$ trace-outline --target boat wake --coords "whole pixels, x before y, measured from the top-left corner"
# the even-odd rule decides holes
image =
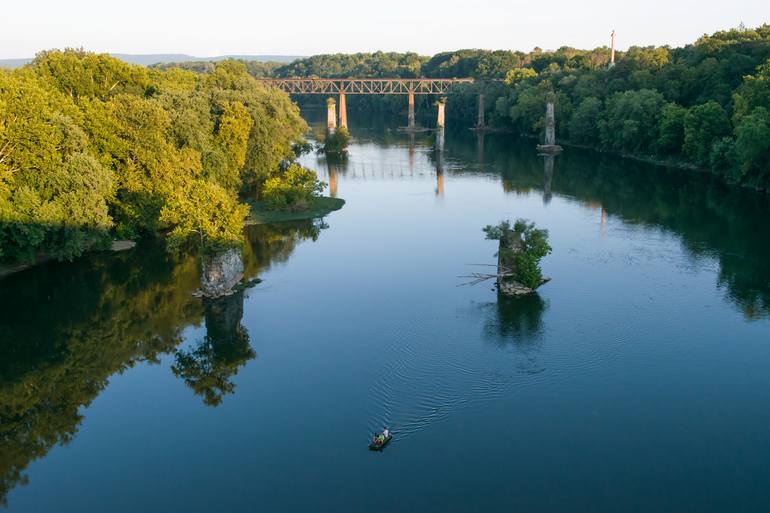
[[[538,370],[528,363],[520,365],[501,355],[500,348],[489,345],[479,347],[478,337],[447,337],[437,341],[436,336],[415,323],[403,326],[391,336],[391,347],[384,352],[382,371],[373,382],[369,395],[369,403],[373,407],[366,417],[370,419],[367,432],[372,433],[387,425],[401,440],[442,421],[461,410],[478,403],[497,399],[522,380],[522,372],[531,377]]]

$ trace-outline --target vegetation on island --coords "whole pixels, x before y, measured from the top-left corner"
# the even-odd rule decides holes
[[[262,224],[311,219],[320,219],[332,212],[338,210],[344,206],[345,202],[343,199],[324,196],[317,196],[306,202],[301,210],[284,209],[280,210],[273,209],[263,201],[249,201],[251,211],[246,221],[247,225],[256,224]]]
[[[165,70],[131,65],[112,57],[72,49],[41,52],[30,65],[11,71],[0,71],[0,257],[6,261],[33,260],[42,253],[59,258],[72,258],[89,249],[105,245],[111,237],[133,238],[160,233],[168,234],[172,247],[195,241],[207,248],[241,243],[242,225],[249,211],[241,197],[264,198],[277,206],[296,207],[321,190],[316,175],[293,164],[295,143],[301,142],[307,127],[288,95],[255,81],[244,64],[232,61],[218,62],[201,74],[174,67]]]
[[[499,262],[510,274],[502,279],[511,280],[533,290],[544,283],[540,261],[553,250],[548,242],[548,230],[536,228],[534,223],[524,219],[517,219],[513,225],[507,219],[495,226],[487,225],[483,230],[488,240],[500,240],[500,246],[498,254]]]
[[[346,127],[338,127],[334,132],[327,134],[324,140],[324,144],[321,149],[323,153],[338,156],[346,153],[351,139],[350,133]]]

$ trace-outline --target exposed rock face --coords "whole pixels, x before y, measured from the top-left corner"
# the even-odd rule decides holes
[[[234,248],[223,252],[210,255],[203,255],[202,260],[201,285],[201,292],[203,296],[213,298],[228,295],[233,292],[233,287],[239,283],[243,278],[244,266],[240,251],[239,249]]]

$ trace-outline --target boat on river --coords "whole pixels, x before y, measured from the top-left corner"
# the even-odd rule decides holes
[[[369,445],[369,449],[373,451],[380,451],[384,449],[388,444],[391,440],[393,436],[391,432],[388,431],[387,435],[385,436],[384,440],[380,441],[379,438],[382,435],[384,435],[384,432],[376,433],[372,438]]]

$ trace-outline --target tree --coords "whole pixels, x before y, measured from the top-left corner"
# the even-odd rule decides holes
[[[740,123],[735,129],[736,140],[735,145],[743,176],[747,183],[757,186],[767,187],[770,176],[770,111],[763,107],[757,107],[749,114],[743,117]]]
[[[525,80],[537,77],[537,73],[534,69],[530,68],[514,68],[507,71],[505,75],[505,80],[504,80],[507,85],[514,85]]]
[[[658,123],[665,100],[659,92],[647,89],[636,91],[628,91],[612,95],[607,103],[606,121],[601,128],[601,137],[602,143],[613,149],[620,151],[641,152],[649,151],[658,137],[657,132]]]
[[[347,128],[343,126],[338,128],[332,133],[327,135],[324,144],[323,151],[328,154],[338,155],[346,153],[351,137]]]
[[[684,137],[683,152],[696,163],[703,166],[708,164],[712,145],[718,138],[728,135],[731,130],[730,124],[725,111],[720,104],[713,100],[703,104],[690,108],[684,119]]]
[[[159,221],[170,228],[168,235],[170,247],[177,248],[190,239],[199,242],[202,249],[213,250],[240,244],[242,240],[243,221],[248,214],[248,206],[238,203],[234,196],[216,183],[200,179],[192,181],[181,188],[172,192],[161,212]]]
[[[743,84],[738,88],[733,96],[734,106],[734,123],[740,123],[742,117],[749,114],[755,107],[763,107],[770,110],[770,59],[767,62],[757,67],[755,75],[744,76]]]
[[[543,229],[537,229],[534,223],[524,219],[517,219],[512,228],[509,221],[504,221],[495,226],[489,225],[483,228],[487,240],[501,240],[499,257],[502,264],[512,271],[511,279],[527,287],[534,289],[543,283],[542,271],[540,267],[540,261],[553,250],[548,242],[548,231]]]
[[[323,182],[319,181],[315,172],[296,164],[291,164],[284,172],[267,180],[264,187],[263,198],[269,208],[279,210],[299,210],[307,207],[310,201],[319,195],[325,186]]]
[[[582,144],[593,144],[598,142],[599,138],[599,129],[601,118],[603,114],[602,102],[598,98],[588,97],[583,100],[575,110],[569,122],[569,136],[571,141]]]
[[[237,192],[241,183],[241,173],[246,161],[250,132],[254,122],[248,110],[239,102],[226,102],[222,113],[218,120],[214,137],[214,142],[224,155],[225,165],[221,166],[204,168],[204,173],[222,187],[233,192]]]
[[[663,154],[675,154],[681,151],[684,140],[684,119],[688,109],[674,103],[667,103],[662,110],[659,125],[659,134],[658,139],[655,144],[656,152]]]

